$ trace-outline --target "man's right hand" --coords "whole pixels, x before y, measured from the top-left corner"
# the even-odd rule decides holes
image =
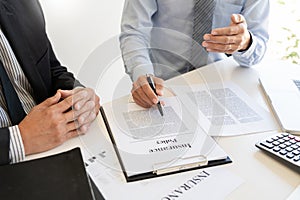
[[[72,97],[67,98],[60,102],[61,97],[61,93],[57,92],[54,96],[49,98],[40,104],[34,107],[26,117],[19,123],[19,128],[23,141],[26,156],[27,155],[42,152],[53,148],[63,143],[69,139],[84,133],[82,133],[76,129],[81,126],[76,119],[76,115],[75,111],[69,109],[73,107],[73,101]]]
[[[155,84],[156,90],[157,95],[154,92],[151,88],[147,80],[147,78],[144,74],[144,76],[140,76],[137,81],[134,82],[133,85],[131,92],[134,100],[137,104],[145,108],[149,108],[152,106],[157,104],[159,100],[157,96],[158,94],[158,96],[162,96],[163,95],[163,91],[164,85],[163,87],[164,82],[162,79],[155,77],[153,77],[153,80]]]

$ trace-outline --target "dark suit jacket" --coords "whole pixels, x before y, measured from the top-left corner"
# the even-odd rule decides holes
[[[1,29],[8,40],[22,68],[34,91],[34,98],[37,104],[39,104],[47,98],[55,94],[57,89],[71,89],[80,84],[67,69],[60,64],[55,55],[52,48],[46,33],[44,16],[38,0],[0,0],[0,23]],[[10,140],[8,128],[0,128],[0,165],[9,163],[9,142]]]

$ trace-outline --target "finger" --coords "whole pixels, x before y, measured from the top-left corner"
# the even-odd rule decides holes
[[[222,51],[213,49],[207,49],[208,52],[221,53],[225,53],[230,55],[231,54],[235,53],[237,51],[235,50]]]
[[[77,120],[78,124],[79,127],[88,122],[89,122],[93,121],[96,117],[96,113],[93,111],[90,111],[83,113],[79,116]]]
[[[98,114],[101,106],[100,103],[100,98],[97,94],[95,97],[95,105],[96,103],[95,108],[95,112],[97,116]]]
[[[238,47],[237,45],[223,45],[223,47],[219,46],[218,47],[214,46],[214,48],[207,48],[206,50],[209,52],[224,53],[231,54],[237,51]]]
[[[88,131],[91,124],[92,123],[88,123],[84,125],[79,128],[80,133],[84,134]]]
[[[133,88],[136,88],[134,89],[132,94],[134,98],[139,99],[140,102],[144,102],[142,103],[149,106],[146,107],[151,106],[154,104],[150,98],[149,100],[149,98],[146,94],[141,86],[136,83],[133,83]],[[148,83],[146,84],[150,87],[148,84]],[[154,94],[156,98],[157,98],[155,94]]]
[[[69,96],[71,97],[68,97],[57,104],[52,106],[56,111],[56,112],[60,112],[61,113],[65,112],[71,108],[73,107],[73,96]]]
[[[49,107],[58,103],[61,98],[61,95],[58,91],[55,95],[47,99],[38,106],[45,107]]]
[[[235,43],[223,43],[219,42],[221,43],[209,42],[203,42],[203,44],[202,45],[208,49],[212,49],[217,50],[224,52],[228,50],[234,50],[238,49],[239,45],[240,44],[233,42]]]
[[[207,47],[209,47],[207,46],[211,44],[210,43],[228,44],[232,44],[237,43],[238,37],[234,36],[220,36],[208,35],[208,34],[204,36],[204,40],[205,40],[202,44],[202,46]]]
[[[163,96],[164,82],[162,79],[155,77],[153,79],[155,83],[156,91],[156,92],[159,96]]]
[[[68,122],[75,121],[73,120],[78,120],[82,114],[86,113],[87,112],[94,112],[95,103],[96,102],[90,101],[88,102],[83,107],[83,108],[78,111],[74,110],[73,109],[65,113],[64,114],[65,120]]]
[[[226,27],[213,29],[211,34],[215,36],[228,36],[235,35],[239,34],[240,30],[240,26],[230,26]]]
[[[157,96],[155,92],[157,91],[155,90],[154,92],[153,90],[150,86],[146,76],[141,76],[138,80],[137,82],[138,86],[142,88],[142,90],[140,91],[138,91],[140,96],[143,98],[145,93],[147,100],[147,102],[151,104],[151,105],[156,104],[157,104],[158,100]],[[149,102],[148,101],[149,99],[151,102],[151,103]],[[142,94],[140,93],[143,92],[144,94]]]
[[[77,116],[89,110],[95,112],[97,114],[99,112],[100,106],[100,97],[93,92],[89,94],[91,94],[92,98],[88,98],[91,100],[87,101],[83,101],[83,100],[76,103],[73,107],[77,107],[77,109],[75,108],[76,113],[76,117]]]
[[[72,95],[73,95],[73,90],[59,90],[57,91],[61,93],[61,98],[65,99],[66,98]]]
[[[77,120],[73,120],[75,121],[72,121],[66,124],[66,129],[65,133],[67,133],[71,131],[77,130],[79,127]]]
[[[79,128],[80,130],[85,129],[84,127],[87,127],[85,128],[89,127],[92,122],[93,122],[96,117],[96,114],[92,112],[86,114],[88,115],[86,116],[84,121],[80,124],[79,123]]]
[[[150,108],[152,105],[153,104],[150,104],[145,101],[141,98],[137,92],[133,92],[135,93],[132,93],[132,96],[135,103],[142,107],[146,108]]]
[[[73,108],[76,110],[79,110],[84,106],[86,102],[92,99],[92,93],[91,95],[90,91],[86,90],[80,90],[79,92],[75,93],[74,92],[73,99],[73,106],[74,104]]]
[[[139,84],[141,88],[141,90],[138,90],[140,96],[146,99],[149,104],[154,105],[152,104],[157,104],[158,100],[157,96],[153,90],[150,86],[148,82],[146,82],[142,81],[144,82],[139,82]]]
[[[78,100],[76,98],[74,101],[74,108],[77,110],[81,109],[84,104],[85,104],[87,100],[88,101],[90,100],[95,101],[95,99],[98,99],[99,102],[100,99],[95,93],[93,89],[89,88],[85,88],[79,91],[79,92],[75,94],[75,98],[78,97]],[[78,96],[77,95],[78,93]]]
[[[76,137],[85,134],[83,133],[79,130],[74,130],[72,131],[71,131],[66,134],[65,135],[65,141],[67,141],[68,140]]]

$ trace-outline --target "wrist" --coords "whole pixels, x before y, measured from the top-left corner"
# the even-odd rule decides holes
[[[26,130],[25,126],[23,126],[22,120],[21,122],[18,126],[19,131],[20,135],[20,136],[22,139],[23,146],[25,155],[27,155],[31,154],[30,146],[31,145],[27,144],[26,140],[27,142],[26,134]]]
[[[252,38],[252,34],[248,31],[247,30],[248,35],[247,33],[247,38],[245,43],[241,49],[237,51],[239,52],[243,52],[248,50],[252,44],[253,40]]]

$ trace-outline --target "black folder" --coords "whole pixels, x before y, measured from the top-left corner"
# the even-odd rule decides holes
[[[0,166],[0,199],[3,200],[9,199],[10,200],[83,200],[90,200],[98,199],[104,199],[93,183],[91,183],[87,174],[79,147],[75,149],[62,153],[34,160],[19,163],[10,165]],[[95,190],[95,195],[92,188]]]

